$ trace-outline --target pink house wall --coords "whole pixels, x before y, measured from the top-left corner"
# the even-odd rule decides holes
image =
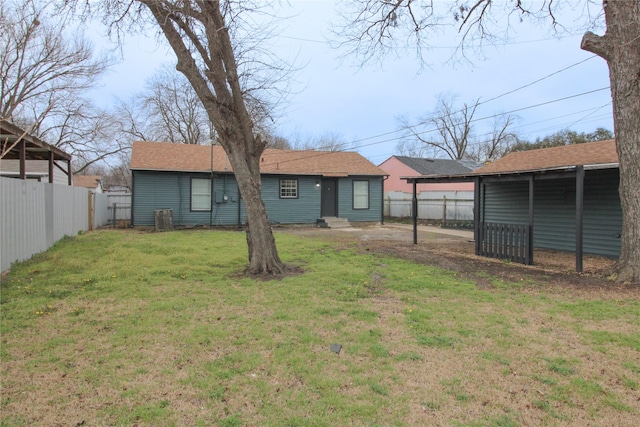
[[[399,178],[402,177],[419,176],[420,174],[393,156],[388,159],[378,166],[390,175],[384,183],[384,192],[398,191],[400,192],[413,193],[413,186],[405,181]],[[447,183],[425,184],[418,184],[417,191],[419,193],[423,191],[474,191],[474,185],[471,181],[470,183]]]

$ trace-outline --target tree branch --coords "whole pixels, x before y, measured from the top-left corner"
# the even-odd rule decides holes
[[[611,47],[607,36],[599,36],[590,31],[585,33],[582,39],[581,44],[581,49],[591,52],[603,58],[608,61],[610,60]]]

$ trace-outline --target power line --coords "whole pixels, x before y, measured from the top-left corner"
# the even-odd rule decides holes
[[[470,122],[475,122],[514,113],[547,105],[591,94],[610,89],[610,86],[597,89],[544,102],[516,109],[503,113],[495,114],[475,119],[470,120]],[[353,146],[354,149],[358,149],[399,140],[403,138],[402,136]],[[277,162],[281,164],[330,154],[332,152],[318,152],[305,157]],[[369,140],[380,136],[384,136],[398,132],[399,131],[394,131],[383,134],[354,141],[349,144]],[[438,128],[432,128],[416,134],[417,135],[425,134],[438,131]],[[273,164],[267,164],[264,166],[271,165]],[[603,108],[604,106],[598,107]]]
[[[509,42],[505,42],[496,44],[493,46],[500,47],[527,44],[539,43],[543,42],[567,39],[578,36],[577,34],[559,37],[530,40]],[[288,36],[280,34],[273,37],[277,38],[281,38],[312,43],[330,45],[330,41],[326,40],[320,40],[301,37]],[[428,49],[449,50],[453,50],[458,49],[458,46],[428,46]],[[402,49],[410,49],[408,46]]]
[[[583,60],[562,69],[554,72],[530,83],[517,88],[497,96],[489,99],[477,105],[482,105],[518,91],[531,86],[547,79],[562,72],[563,72],[590,60],[597,57],[597,55],[593,55]]]
[[[611,105],[611,102],[607,102],[609,103],[604,104],[585,116],[579,119],[575,122],[570,125],[570,127],[575,125],[577,123],[584,120],[593,114],[605,107]]]
[[[571,123],[565,122],[561,124],[546,127],[524,132],[525,135],[536,133],[547,132],[560,129],[568,129],[580,122],[583,122],[586,118],[592,116],[590,114],[582,118]],[[582,113],[586,111],[591,111],[593,113],[610,104],[609,103],[599,107],[593,108],[559,116],[549,119],[542,120],[535,122],[517,126],[515,126],[511,129],[520,129],[531,126],[574,115]],[[602,114],[600,115],[591,117],[592,120],[607,118],[611,114]],[[374,156],[376,158],[383,158],[393,154],[393,152],[382,154]],[[487,136],[492,132],[487,132],[479,136]],[[518,134],[522,136],[522,133]]]
[[[497,117],[503,116],[507,114],[512,114],[518,112],[551,104],[583,96],[610,89],[608,86],[603,88],[593,90],[557,99],[536,104],[529,106],[516,109],[502,113],[495,114],[479,118],[473,119],[469,121],[470,123]],[[418,135],[425,134],[438,131],[437,127],[420,132],[415,134]],[[388,140],[383,141],[385,142],[400,139],[403,137],[398,137]],[[375,145],[373,144],[366,144],[362,146]]]
[[[494,97],[482,102],[478,103],[478,105],[484,105],[490,102],[529,87],[534,85],[551,77],[561,73],[570,69],[574,67],[582,64],[596,57],[598,55],[594,55],[590,57],[578,62],[551,73],[532,82]],[[398,130],[391,131],[384,133],[356,140],[350,142],[350,144],[353,144],[389,135],[403,131],[405,129],[396,129]],[[410,126],[411,127],[419,126],[425,123],[423,122]],[[451,114],[456,114],[462,112],[463,110],[457,111]]]

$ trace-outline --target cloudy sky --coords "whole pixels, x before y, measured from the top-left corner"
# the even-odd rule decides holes
[[[536,27],[527,23],[514,25],[508,43],[485,47],[481,55],[473,55],[471,64],[449,61],[457,45],[455,30],[445,31],[430,43],[435,48],[425,53],[430,65],[422,70],[413,50],[405,50],[379,64],[362,66],[349,59],[339,60],[342,52],[329,48],[330,22],[336,19],[334,0],[313,1],[293,0],[286,14],[290,17],[280,23],[280,32],[271,42],[281,58],[292,59],[302,67],[297,73],[288,99],[276,123],[278,133],[292,140],[304,140],[327,134],[337,136],[377,165],[398,151],[396,146],[400,138],[398,117],[403,116],[413,123],[434,109],[438,94],[449,94],[457,97],[459,104],[481,101],[475,117],[482,118],[510,112],[518,118],[513,129],[523,138],[531,140],[568,128],[581,132],[591,132],[600,126],[613,130],[612,110],[607,67],[605,61],[579,48],[583,30],[574,30],[555,35],[548,26]],[[144,87],[145,81],[160,64],[173,61],[172,54],[165,48],[156,48],[154,40],[136,36],[127,40],[123,59],[103,80],[98,92],[105,102],[114,97],[125,98]],[[562,16],[563,21],[573,25],[583,19],[580,11],[567,11]],[[475,122],[476,133],[479,137],[490,129],[492,118]]]

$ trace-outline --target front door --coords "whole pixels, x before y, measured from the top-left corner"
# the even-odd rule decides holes
[[[321,217],[337,217],[337,179],[322,179],[321,204]]]

